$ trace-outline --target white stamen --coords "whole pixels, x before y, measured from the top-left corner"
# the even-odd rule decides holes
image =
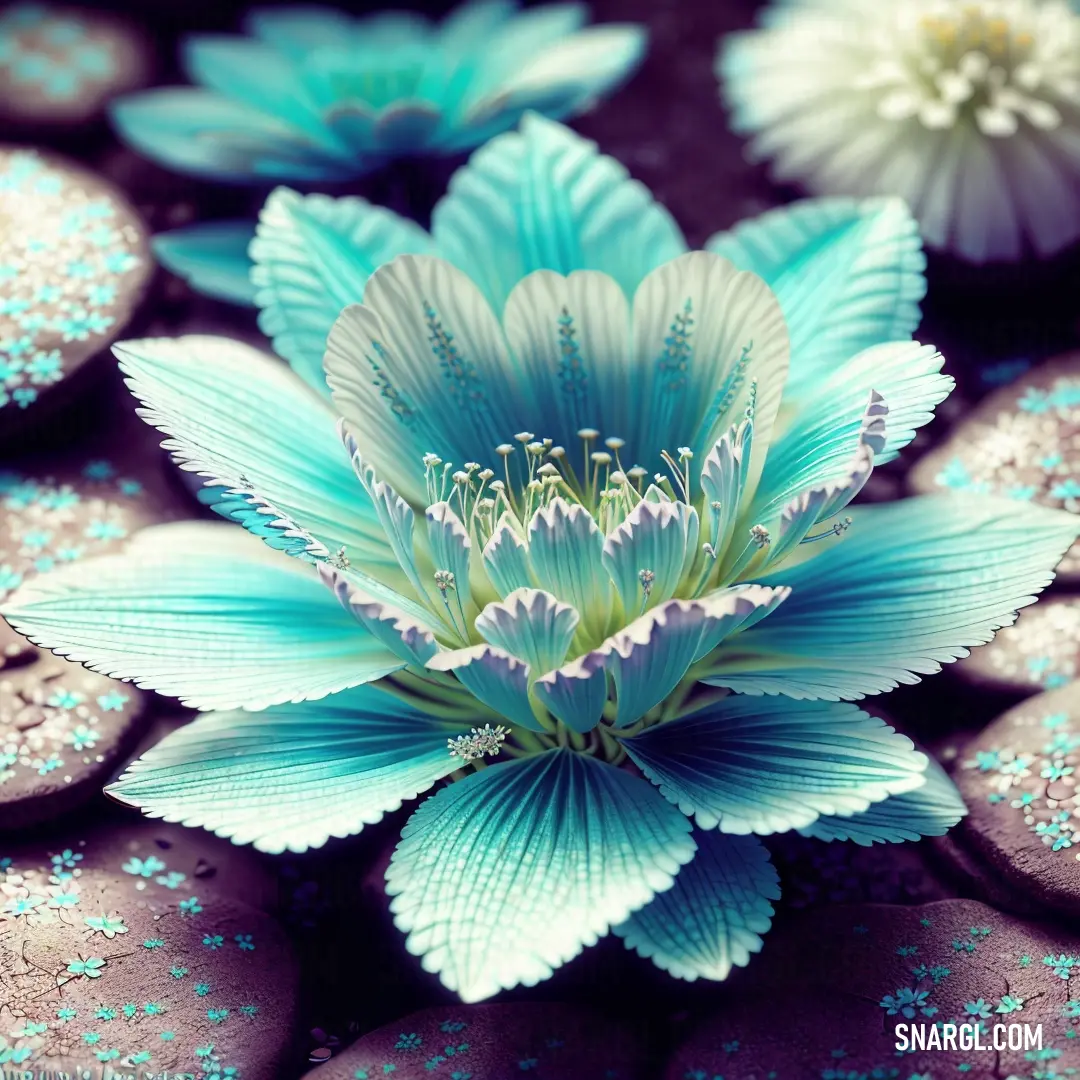
[[[497,756],[510,729],[498,724],[494,729],[488,723],[482,728],[472,728],[470,734],[448,739],[447,744],[450,756],[461,758],[465,763],[485,756]]]
[[[771,542],[771,538],[768,529],[758,523],[750,529],[750,535],[752,542],[756,544],[759,548],[763,548]]]

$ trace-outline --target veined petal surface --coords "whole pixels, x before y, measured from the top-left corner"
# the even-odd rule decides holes
[[[920,303],[926,292],[925,261],[917,224],[903,201],[895,198],[856,199],[838,197],[803,200],[739,223],[729,232],[716,234],[705,246],[764,278],[776,293],[791,337],[791,365],[787,392],[790,400],[798,399],[860,351],[880,343],[910,338],[920,321]]]
[[[329,397],[323,363],[328,335],[342,309],[362,299],[366,282],[377,267],[400,254],[427,252],[432,242],[427,233],[411,221],[357,197],[332,198],[318,194],[303,196],[285,187],[272,192],[262,210],[251,252],[251,281],[261,329],[273,342],[275,350],[318,392]]]
[[[996,630],[1015,621],[1017,610],[1031,603],[1053,578],[1053,569],[1076,538],[1080,527],[1075,515],[1003,499],[955,493],[850,509],[853,525],[843,536],[812,545],[804,558],[758,579],[762,584],[792,586],[792,596],[766,620],[742,633],[729,649],[719,649],[705,682],[750,694],[783,694],[793,698],[854,699],[914,683],[990,640]]]
[[[700,712],[655,726],[622,742],[629,756],[659,788],[661,793],[704,828],[737,834],[756,833],[766,835],[811,825],[821,815],[849,815],[865,811],[871,804],[922,785],[927,759],[909,740],[878,719],[849,704],[779,701],[734,695]]]
[[[670,213],[614,159],[598,153],[596,146],[562,125],[531,112],[522,119],[520,130],[498,136],[476,152],[467,165],[452,176],[447,195],[436,205],[431,222],[436,251],[463,270],[480,286],[496,311],[500,313],[514,284],[537,269],[549,269],[565,276],[578,269],[599,270],[612,276],[628,297],[654,268],[686,251],[686,244]]]
[[[40,645],[102,673],[178,698],[186,705],[200,709],[259,709],[276,704],[314,699],[384,677],[405,663],[357,624],[320,581],[313,566],[269,549],[239,528],[223,523],[185,523],[150,527],[138,533],[122,554],[79,562],[34,579],[9,598],[0,611],[15,629]]]
[[[114,798],[139,808],[149,817],[207,828],[216,834],[267,852],[302,851],[323,845],[329,838],[353,835],[424,791],[460,764],[447,750],[448,739],[461,733],[463,727],[430,718],[377,689],[359,686],[316,702],[277,706],[261,712],[218,712],[203,716],[171,734],[135,762],[107,790]]]
[[[698,829],[693,834],[699,848],[692,862],[679,872],[674,885],[613,930],[629,948],[675,977],[692,981],[702,978],[723,982],[734,967],[744,967],[763,945],[762,935],[770,929],[773,912],[771,901],[780,899],[779,879],[760,840],[752,836],[733,836]]]
[[[693,857],[695,845],[687,819],[657,795],[644,780],[589,757],[557,750],[532,758],[492,766],[454,783],[423,804],[406,826],[386,876],[397,928],[406,933],[409,952],[423,957],[423,965],[466,1002],[479,1001],[517,985],[535,985],[673,883],[680,868]]]
[[[395,571],[397,565],[367,494],[356,479],[336,431],[333,412],[278,361],[241,342],[219,337],[193,335],[174,339],[148,339],[124,342],[114,347],[130,389],[143,404],[142,417],[169,436],[163,444],[181,467],[235,493],[253,492],[315,536],[332,553],[343,547],[351,558]]]
[[[911,791],[892,796],[869,807],[866,811],[846,817],[822,816],[811,825],[799,830],[804,835],[827,841],[849,841],[864,846],[880,843],[893,843],[918,840],[925,836],[943,836],[967,814],[967,809],[957,788],[939,764],[931,758],[925,774],[925,784]]]

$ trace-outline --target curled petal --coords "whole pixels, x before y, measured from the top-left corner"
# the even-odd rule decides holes
[[[470,600],[469,566],[471,543],[467,530],[448,503],[440,502],[427,508],[428,540],[432,559],[437,575],[441,572],[451,574],[450,580],[457,597],[456,604],[466,605]]]
[[[535,672],[548,671],[562,662],[569,648],[579,621],[578,613],[569,605],[561,603],[549,593],[531,589],[519,589],[509,595],[504,602],[488,604],[476,619],[475,628],[490,643],[524,662]]]
[[[607,654],[593,651],[539,677],[534,684],[534,692],[539,700],[550,712],[574,731],[584,733],[594,728],[601,718],[608,694]]]
[[[577,609],[587,626],[604,625],[611,609],[611,595],[610,584],[602,562],[604,537],[589,511],[579,504],[569,504],[559,496],[533,516],[528,526],[528,546],[531,567],[540,587]]]
[[[696,510],[682,502],[655,502],[644,500],[639,502],[625,519],[606,539],[603,552],[604,565],[622,599],[624,610],[633,614],[667,600],[673,595],[697,554],[699,522]],[[649,574],[647,590],[643,590],[642,572]]]
[[[529,667],[511,655],[490,645],[478,645],[461,649],[439,652],[429,659],[426,666],[431,670],[453,672],[461,683],[483,703],[512,722],[528,729],[538,731],[543,730],[532,709],[528,691]]]
[[[409,664],[421,667],[440,649],[435,637],[435,631],[423,610],[413,605],[404,597],[397,598],[399,606],[384,598],[373,596],[356,583],[356,575],[350,576],[323,563],[319,568],[320,575],[325,584],[332,589],[343,606],[375,637]]]
[[[528,546],[509,522],[509,516],[505,513],[484,548],[482,556],[487,575],[498,592],[505,598],[518,589],[534,586],[535,582],[529,565]]]
[[[682,679],[691,665],[711,652],[727,637],[737,631],[755,617],[759,618],[773,610],[787,598],[789,590],[763,588],[751,585],[720,591],[700,600],[672,600],[643,615],[609,640],[598,651],[608,657],[608,667],[613,673],[618,699],[617,726],[628,725],[662,702]]]

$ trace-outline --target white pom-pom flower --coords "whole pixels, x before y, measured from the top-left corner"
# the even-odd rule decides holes
[[[800,182],[814,192],[851,195],[892,194],[906,198],[928,243],[975,262],[1016,259],[1029,250],[1047,256],[1080,237],[1080,15],[1064,0],[907,0],[903,3],[862,0],[781,2],[766,11],[759,29],[737,33],[721,41],[716,70],[737,131],[752,136],[751,154],[771,161],[776,180]]]

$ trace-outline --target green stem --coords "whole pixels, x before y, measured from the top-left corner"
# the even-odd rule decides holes
[[[526,729],[518,728],[514,728],[510,737],[524,750],[530,753],[542,753],[551,747],[544,743],[537,734]]]

